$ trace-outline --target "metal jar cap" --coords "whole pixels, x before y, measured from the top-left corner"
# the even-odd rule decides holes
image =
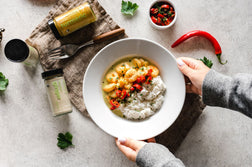
[[[12,39],[14,40],[10,40],[6,45],[4,51],[6,56],[8,60],[15,62],[24,62],[22,61],[26,60],[29,55],[29,49],[26,43],[23,41],[19,39]]]
[[[42,73],[41,74],[43,79],[47,79],[45,78],[52,76],[59,74],[64,74],[63,69],[53,69],[55,70],[46,71]]]

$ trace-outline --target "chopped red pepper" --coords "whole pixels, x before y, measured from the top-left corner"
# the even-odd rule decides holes
[[[137,84],[134,84],[133,87],[134,87],[138,90],[141,91],[143,89],[141,85]]]
[[[161,9],[169,9],[170,6],[167,4],[163,4],[165,5],[161,5]]]
[[[110,102],[110,104],[113,106],[109,109],[113,110],[119,107],[120,106],[119,102],[114,99],[111,99]]]
[[[157,19],[157,24],[161,25],[161,18],[159,16]]]
[[[152,22],[156,24],[157,22],[157,17],[156,19],[153,15],[151,18]]]
[[[157,2],[151,7],[150,11],[150,15],[152,22],[158,25],[163,26],[169,25],[174,19],[175,17],[175,13],[174,9],[171,4],[170,4],[166,2]],[[165,17],[168,19],[163,19]],[[165,20],[169,19],[168,20],[168,21]]]
[[[157,17],[164,18],[164,15],[163,15],[159,13],[157,16]]]
[[[121,90],[117,90],[116,92],[116,96],[119,97],[121,96]]]
[[[151,76],[151,73],[154,71],[151,69],[149,69],[147,75],[147,76]]]
[[[132,87],[131,86],[130,91],[134,91],[135,89],[136,88]]]
[[[122,91],[122,94],[121,99],[125,99],[125,98],[127,95],[127,93],[125,89]]]
[[[155,14],[154,15],[158,13],[158,9],[156,8],[151,8],[150,10],[151,14]]]
[[[140,82],[143,83],[147,80],[145,78],[142,74],[139,78]]]
[[[141,83],[141,78],[139,76],[136,80],[136,83]]]
[[[147,79],[146,84],[150,84],[152,80],[152,77],[150,75]]]

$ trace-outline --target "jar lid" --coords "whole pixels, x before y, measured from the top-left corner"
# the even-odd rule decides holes
[[[5,47],[4,51],[6,56],[8,60],[15,62],[22,62],[26,60],[29,55],[29,49],[26,43],[23,41],[19,39],[13,39],[9,41],[5,46]]]
[[[53,20],[51,18],[48,22],[48,24],[53,33],[56,38],[57,39],[58,39],[62,38],[59,33],[57,29]]]
[[[46,71],[42,73],[41,74],[43,79],[44,79],[51,76],[59,74],[64,74],[63,69],[53,69],[55,70]]]

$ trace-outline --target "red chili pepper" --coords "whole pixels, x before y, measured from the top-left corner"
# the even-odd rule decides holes
[[[167,4],[163,4],[165,5],[161,5],[161,9],[169,9],[170,6]]]
[[[157,14],[158,13],[158,9],[156,8],[151,8],[150,10],[151,14]]]
[[[119,97],[121,96],[121,90],[117,90],[116,92],[116,96]]]
[[[151,18],[152,22],[156,24],[157,22],[157,17],[156,19],[153,15]]]
[[[127,97],[130,97],[130,93],[127,93]]]
[[[159,13],[157,16],[157,17],[164,18],[164,15],[163,15]]]
[[[110,102],[110,104],[113,106],[109,109],[113,110],[119,107],[120,106],[119,102],[114,99],[111,99]]]
[[[141,91],[142,90],[142,86],[139,85],[139,84],[135,84],[132,86],[136,88],[136,89]]]
[[[157,19],[157,23],[155,23],[161,25],[161,18],[159,16]]]
[[[136,83],[141,83],[141,80],[139,76],[136,80]]]
[[[152,77],[150,75],[147,79],[147,80],[146,84],[150,84],[152,80]]]
[[[121,99],[125,99],[125,98],[127,95],[127,93],[125,89],[122,91],[122,95]]]
[[[130,91],[134,91],[135,89],[136,88],[132,87],[131,86]]]
[[[139,78],[141,83],[144,83],[146,81],[144,76],[142,74]]]
[[[222,53],[221,48],[218,42],[212,35],[207,32],[199,30],[193,30],[195,31],[191,31],[187,33],[182,36],[171,45],[172,48],[176,47],[178,45],[184,41],[194,36],[201,36],[206,38],[211,42],[215,49],[215,53],[217,57],[219,62],[220,62],[220,64],[226,64],[227,62],[227,61],[224,63],[221,60],[221,55]]]
[[[151,73],[154,71],[151,69],[149,69],[147,75],[147,76],[151,76]]]

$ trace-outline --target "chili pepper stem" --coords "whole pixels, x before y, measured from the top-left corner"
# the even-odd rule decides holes
[[[216,54],[216,55],[218,59],[219,63],[223,65],[227,63],[227,59],[224,63],[221,61],[221,54]]]

